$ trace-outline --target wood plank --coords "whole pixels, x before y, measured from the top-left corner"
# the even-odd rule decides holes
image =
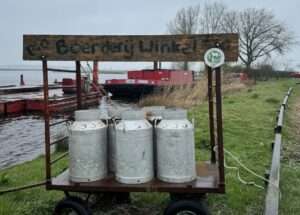
[[[225,54],[226,61],[229,62],[237,61],[238,57],[239,38],[237,34],[204,34],[202,35],[197,34],[193,35],[141,35],[119,36],[107,35],[103,36],[81,35],[23,35],[23,60],[41,60],[43,55],[47,60],[68,61],[72,60],[81,61],[168,61],[203,61],[204,53],[210,48],[214,47],[218,44]]]
[[[205,163],[198,163],[196,169],[197,167],[197,179],[191,182],[183,183],[169,183],[163,182],[157,179],[156,178],[149,182],[141,184],[123,184],[116,181],[112,175],[111,175],[104,179],[92,182],[78,183],[71,182],[69,179],[69,170],[67,170],[58,176],[52,179],[52,184],[48,186],[48,189],[64,190],[75,191],[94,191],[126,192],[174,192],[197,193],[209,192],[224,193],[218,186],[218,170],[216,165]]]

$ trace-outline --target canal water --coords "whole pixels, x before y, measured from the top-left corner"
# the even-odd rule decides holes
[[[24,78],[25,84],[30,85],[37,85],[42,84],[43,77],[42,76],[42,71],[2,71],[1,69],[0,74],[0,86],[7,85],[18,85],[20,82],[20,75],[23,74]],[[71,78],[75,79],[75,73],[65,72],[51,72],[51,70],[48,74],[49,84],[53,83],[56,80],[61,81],[63,77],[64,78]],[[114,78],[118,79],[127,78],[127,74],[126,73],[114,74],[103,74],[99,73],[100,83],[104,83],[106,79],[114,79]]]
[[[9,118],[3,119],[0,123],[0,169],[4,168],[27,161],[31,160],[44,153],[44,121],[40,117],[28,116],[23,116],[21,117],[13,118]],[[52,141],[63,137],[67,134],[67,130],[66,125],[59,125],[51,128],[51,137]]]
[[[0,169],[5,168],[28,161],[33,159],[44,153],[44,122],[41,117],[31,116],[24,116],[12,118],[0,119]],[[14,84],[18,85],[20,75],[23,74],[25,79],[25,84],[31,85],[42,84],[42,74],[38,71],[27,71],[23,72],[7,71],[0,71],[0,86]],[[67,135],[67,128],[65,124],[62,124],[51,128],[51,137],[52,141]],[[75,75],[71,73],[49,72],[49,83],[54,82],[55,78],[59,81],[64,77],[74,78]],[[106,79],[119,78],[126,78],[127,74],[100,74],[100,82],[104,82]],[[132,105],[121,101],[113,101],[107,105],[116,110],[120,108],[128,107]],[[0,96],[0,100],[8,97],[4,95]]]

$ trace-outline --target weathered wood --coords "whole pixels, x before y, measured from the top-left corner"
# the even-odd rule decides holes
[[[70,60],[81,61],[170,61],[203,61],[204,53],[210,48],[218,46],[222,49],[225,54],[226,61],[237,61],[238,57],[239,38],[237,34],[207,34],[203,35],[142,35],[120,36],[107,36],[61,35],[23,35],[23,60],[41,60],[42,56],[49,60],[58,60],[66,61]]]
[[[280,189],[279,191],[280,171],[280,155],[281,147],[282,135],[278,132],[275,136],[273,152],[272,161],[269,180],[265,204],[265,215],[277,215],[278,213],[279,203]]]

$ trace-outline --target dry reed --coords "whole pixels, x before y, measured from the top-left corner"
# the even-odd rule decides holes
[[[204,78],[193,84],[177,87],[166,87],[155,93],[147,96],[143,98],[139,101],[139,106],[151,106],[162,105],[168,107],[174,107],[189,108],[198,105],[207,100],[207,83],[206,78]],[[229,93],[243,89],[247,86],[236,79],[230,81],[226,80],[227,81],[223,80],[223,85],[222,87],[223,93]]]

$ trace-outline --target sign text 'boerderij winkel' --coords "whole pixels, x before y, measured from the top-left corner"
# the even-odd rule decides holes
[[[42,56],[49,60],[87,60],[110,61],[153,61],[157,60],[164,61],[182,61],[186,60],[193,61],[202,61],[205,51],[218,45],[224,52],[226,57],[226,61],[236,61],[238,57],[238,34],[212,34],[210,35],[157,35],[153,36],[149,35],[129,36],[92,36],[52,35],[24,35],[23,42],[23,56],[24,60],[41,60]]]

